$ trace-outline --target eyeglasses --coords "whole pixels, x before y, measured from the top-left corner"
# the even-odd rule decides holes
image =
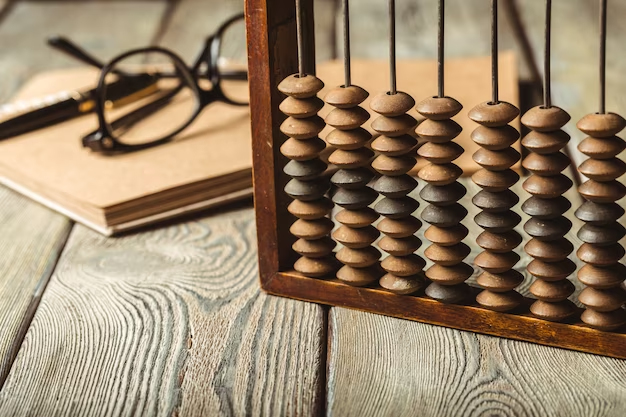
[[[200,54],[191,67],[187,66],[179,56],[166,48],[150,47],[132,50],[118,56],[105,65],[66,39],[56,38],[48,40],[51,45],[68,53],[86,63],[101,68],[101,72],[96,90],[95,109],[99,123],[99,128],[82,139],[83,146],[97,152],[108,153],[130,152],[145,149],[171,141],[194,121],[206,106],[212,103],[219,102],[237,106],[247,106],[249,102],[247,81],[245,36],[243,28],[243,13],[229,19],[220,26],[214,34],[208,37]],[[128,94],[120,97],[119,90],[120,81],[130,86]]]

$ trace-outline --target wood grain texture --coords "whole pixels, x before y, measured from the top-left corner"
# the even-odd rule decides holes
[[[252,210],[247,209],[117,239],[107,239],[81,226],[76,226],[40,305],[15,364],[0,395],[0,415],[161,415],[165,416],[246,415],[308,415],[321,413],[322,401],[325,320],[321,306],[268,296],[259,292],[255,244],[255,225]]]
[[[581,354],[574,352],[447,329],[338,308],[333,308],[329,317],[328,415],[345,416],[361,415],[376,416],[483,416],[487,415],[530,416],[542,415],[579,417],[600,416],[622,416],[626,411],[626,387],[623,376],[626,371],[626,361]]]

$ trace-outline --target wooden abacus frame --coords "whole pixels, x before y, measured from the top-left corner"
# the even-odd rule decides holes
[[[250,95],[252,114],[253,175],[258,242],[260,282],[262,289],[271,294],[312,302],[349,308],[473,332],[626,359],[626,331],[604,332],[586,327],[579,318],[559,323],[539,319],[529,313],[528,307],[534,300],[526,297],[522,306],[511,312],[504,313],[487,310],[475,303],[462,305],[443,304],[423,295],[394,295],[375,286],[365,287],[353,287],[336,280],[308,278],[292,270],[296,255],[291,248],[294,239],[288,231],[294,218],[286,209],[292,198],[282,191],[289,178],[281,171],[287,160],[278,150],[287,137],[278,128],[286,116],[279,111],[279,104],[285,97],[275,88],[282,79],[297,71],[295,0],[246,0],[246,22],[248,42]],[[315,62],[313,0],[303,0],[301,4],[308,62]],[[313,74],[315,68],[307,68]]]

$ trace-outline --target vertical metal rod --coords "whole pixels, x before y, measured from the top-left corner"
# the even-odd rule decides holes
[[[552,0],[546,0],[545,34],[544,45],[544,94],[544,108],[551,108],[551,10]]]
[[[302,21],[302,13],[301,0],[296,0],[295,4],[296,14],[297,45],[298,47],[298,66],[299,76],[302,77],[306,76],[304,57],[305,57],[304,45],[304,41]]]
[[[438,97],[444,97],[444,38],[445,16],[445,0],[439,0],[438,9],[439,20],[438,25]]]
[[[388,4],[389,6],[389,32],[390,50],[390,94],[397,94],[396,68],[396,48],[395,25],[395,0],[389,0]]]
[[[492,103],[496,105],[499,101],[498,86],[498,10],[498,5],[497,0],[491,0],[491,13],[492,17],[491,30],[491,44],[492,66]]]
[[[350,39],[349,16],[349,0],[343,0],[343,19],[344,29],[343,33],[344,61],[344,73],[345,81],[344,85],[348,88],[351,84],[351,66]]]
[[[599,107],[599,113],[603,115],[606,111],[606,52],[607,8],[607,0],[600,0],[600,45],[599,68],[600,94]]]

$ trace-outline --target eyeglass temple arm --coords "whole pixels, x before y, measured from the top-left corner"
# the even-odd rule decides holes
[[[48,37],[47,41],[48,45],[69,55],[76,59],[85,63],[92,66],[102,69],[104,67],[104,63],[91,55],[87,52],[66,38],[61,36]]]

